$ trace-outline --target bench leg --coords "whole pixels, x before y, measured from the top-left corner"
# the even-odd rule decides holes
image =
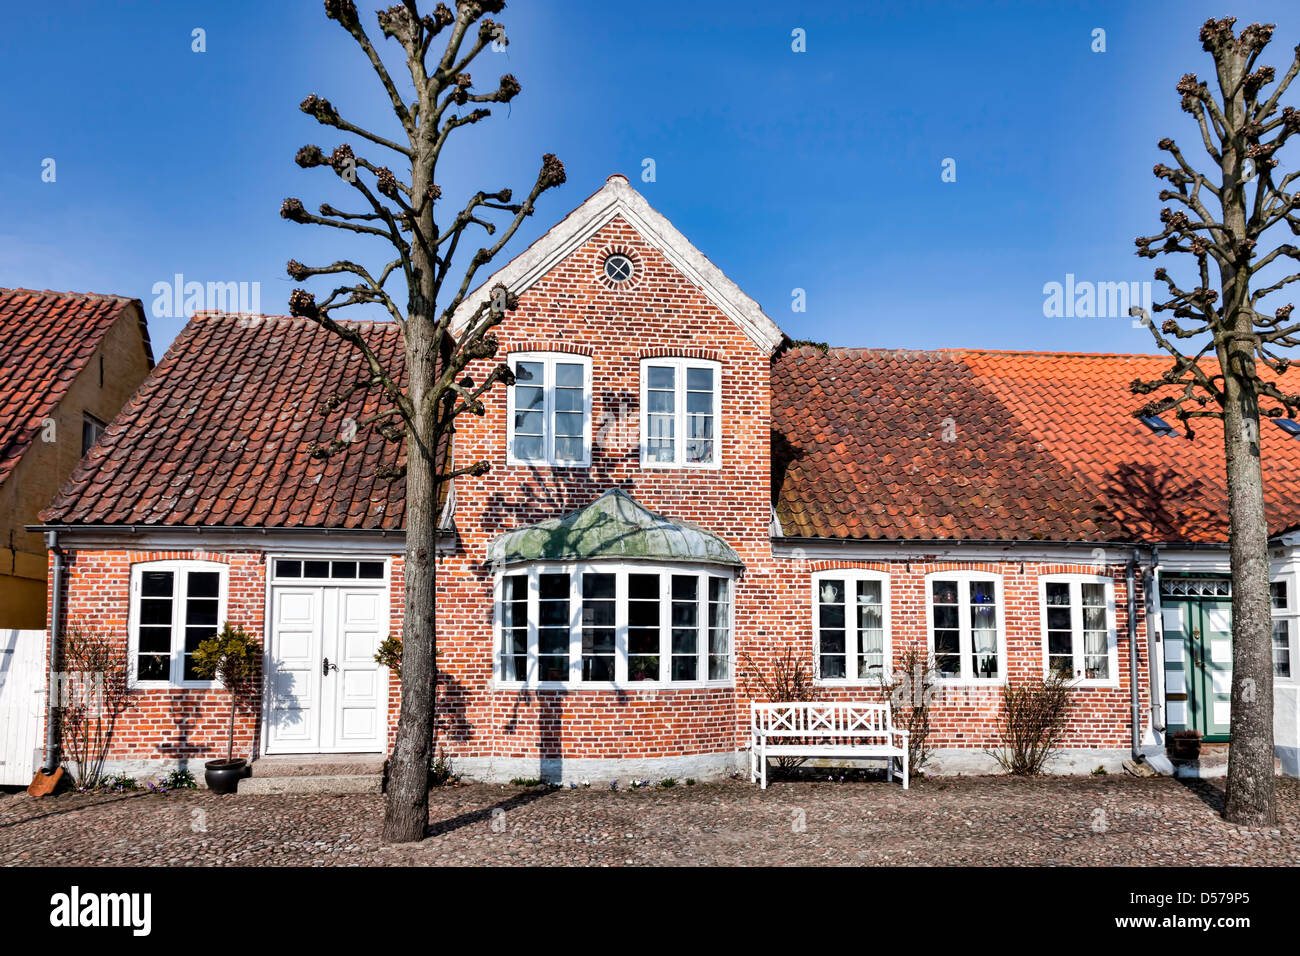
[[[905,749],[902,756],[902,766],[903,770],[902,777],[903,790],[909,789],[909,757],[907,752]]]
[[[765,790],[767,787],[767,760],[765,742],[765,737],[762,742],[759,759],[760,761],[761,783],[761,789]]]
[[[757,745],[755,738],[751,735],[750,756],[750,783],[756,782],[757,776],[756,751]]]

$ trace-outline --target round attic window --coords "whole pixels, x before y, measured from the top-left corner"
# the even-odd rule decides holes
[[[619,284],[626,282],[633,277],[634,269],[634,264],[628,256],[621,254],[612,254],[605,259],[603,269],[605,277],[612,283]]]

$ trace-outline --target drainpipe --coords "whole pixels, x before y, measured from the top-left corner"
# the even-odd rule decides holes
[[[1131,754],[1134,761],[1140,763],[1143,759],[1140,744],[1140,706],[1138,680],[1138,664],[1136,642],[1136,604],[1135,593],[1136,573],[1139,557],[1135,548],[1133,554],[1126,566],[1127,618],[1127,626],[1129,650],[1131,718]]]
[[[48,530],[45,535],[47,550],[53,555],[50,640],[45,745],[45,762],[41,771],[47,774],[53,774],[59,765],[58,731],[56,722],[58,705],[59,634],[61,618],[64,564],[64,552],[59,548],[57,532]]]
[[[1146,584],[1147,612],[1146,617],[1148,641],[1149,688],[1152,728],[1156,733],[1164,733],[1166,728],[1164,714],[1163,672],[1157,665],[1164,655],[1156,653],[1157,646],[1163,643],[1163,622],[1161,615],[1159,584],[1159,547],[1152,546],[1150,556],[1150,565],[1145,580]]]

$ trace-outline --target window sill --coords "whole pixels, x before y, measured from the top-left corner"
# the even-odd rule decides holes
[[[813,685],[831,688],[836,687],[869,688],[881,690],[890,679],[887,675],[882,678],[855,679],[823,678],[814,678]]]
[[[174,683],[170,681],[162,681],[151,680],[147,681],[128,681],[127,690],[147,690],[198,691],[217,690],[226,691],[225,687],[218,682],[190,682]]]
[[[935,678],[935,686],[958,687],[995,687],[1005,685],[1007,681],[1005,677],[989,678],[952,678],[939,676]]]
[[[720,461],[712,464],[686,464],[649,462],[642,459],[639,463],[639,467],[644,470],[669,471],[720,471],[722,466]]]
[[[588,469],[592,466],[590,460],[578,461],[555,461],[518,459],[508,455],[506,463],[507,467],[547,468],[556,469]]]
[[[729,679],[717,681],[693,681],[671,682],[649,681],[627,682],[562,682],[558,681],[536,682],[493,680],[492,687],[493,691],[519,691],[526,690],[580,692],[652,692],[686,690],[729,690],[735,687],[734,681]]]

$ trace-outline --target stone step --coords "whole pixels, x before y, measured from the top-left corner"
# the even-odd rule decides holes
[[[328,754],[324,755],[282,755],[261,757],[252,764],[254,777],[344,776],[351,775],[381,775],[385,759],[383,755],[355,754],[338,755]]]
[[[382,774],[308,774],[289,776],[261,777],[255,776],[241,780],[238,787],[238,794],[242,795],[335,793],[339,794],[360,793],[370,793],[377,794],[381,792]]]

